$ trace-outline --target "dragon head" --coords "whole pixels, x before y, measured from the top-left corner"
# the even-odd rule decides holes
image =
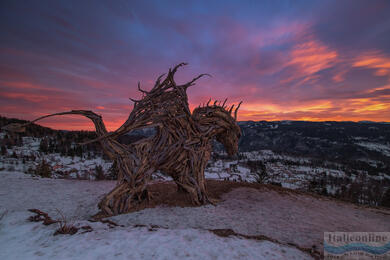
[[[215,136],[216,140],[222,144],[229,155],[235,155],[238,151],[238,142],[241,135],[241,130],[237,123],[237,112],[242,102],[240,102],[234,112],[234,116],[232,113],[234,106],[233,104],[230,109],[225,108],[226,99],[222,106],[215,101],[213,105],[209,105],[210,99],[206,106],[196,108],[193,112],[193,116],[198,122],[202,131],[207,133],[211,136]]]

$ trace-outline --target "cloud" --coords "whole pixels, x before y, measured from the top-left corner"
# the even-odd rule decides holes
[[[390,55],[388,56],[385,55],[378,51],[371,51],[373,52],[368,52],[364,53],[358,57],[356,59],[354,63],[353,64],[354,67],[362,67],[372,69],[376,70],[375,71],[375,75],[378,76],[390,76]]]
[[[186,82],[201,73],[210,73],[214,77],[201,79],[187,91],[191,108],[212,98],[222,100],[228,98],[230,104],[244,100],[238,119],[275,120],[292,119],[329,120],[361,120],[365,119],[386,120],[389,99],[390,23],[388,16],[390,5],[388,1],[377,1],[373,3],[365,1],[294,1],[293,6],[289,1],[255,2],[218,1],[207,3],[200,1],[176,1],[169,3],[137,1],[129,2],[123,1],[113,2],[99,1],[91,3],[70,0],[61,2],[43,1],[38,4],[27,1],[21,4],[10,1],[2,4],[0,26],[2,37],[0,44],[0,109],[3,115],[32,119],[38,115],[72,109],[89,109],[99,111],[107,122],[108,128],[113,129],[126,119],[132,107],[127,98],[140,98],[136,85],[139,80],[144,89],[150,89],[157,77],[179,62],[189,62],[190,66],[177,71],[177,83]],[[78,121],[72,125],[70,118],[42,122],[55,127],[91,127],[89,121]]]
[[[294,47],[291,53],[291,60],[287,65],[299,66],[303,74],[307,75],[311,75],[328,68],[332,66],[337,60],[338,55],[336,51],[331,50],[322,44],[314,40],[311,40],[304,43],[298,45]]]
[[[43,102],[49,99],[48,98],[48,97],[44,95],[31,94],[17,93],[7,92],[9,93],[2,93],[1,92],[0,97],[3,97],[13,99],[22,99],[31,102],[36,103]]]

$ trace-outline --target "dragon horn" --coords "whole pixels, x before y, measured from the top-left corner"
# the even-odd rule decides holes
[[[235,121],[237,118],[237,112],[239,108],[242,103],[242,100],[238,105],[234,113],[234,115]]]
[[[146,94],[148,94],[148,92],[144,90],[141,89],[141,86],[139,81],[137,85],[138,85],[138,90],[143,93]]]
[[[230,115],[235,105],[233,104],[229,110]]]
[[[227,100],[227,98],[226,98],[223,103],[222,107],[224,108]]]

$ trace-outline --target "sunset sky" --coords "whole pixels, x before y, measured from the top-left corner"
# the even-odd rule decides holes
[[[201,73],[210,73],[213,77],[200,79],[195,86],[188,89],[189,101],[192,108],[210,99],[227,99],[230,104],[244,100],[238,115],[239,120],[269,120],[358,121],[362,120],[381,121],[390,121],[390,1],[327,0],[315,1],[126,1],[8,1],[0,1],[0,115],[30,120],[42,115],[74,109],[86,109],[101,114],[109,130],[113,130],[125,121],[132,108],[129,97],[138,98],[137,81],[146,89],[150,89],[158,76],[180,62],[189,62],[187,66],[177,72],[177,83],[186,82]],[[60,129],[93,129],[92,123],[80,117],[62,117],[40,121],[42,125]]]

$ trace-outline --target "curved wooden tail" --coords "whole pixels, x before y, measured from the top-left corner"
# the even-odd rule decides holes
[[[23,132],[25,131],[25,127],[34,123],[40,120],[50,117],[62,115],[80,115],[84,116],[88,118],[94,123],[97,135],[99,136],[103,136],[107,134],[108,133],[105,126],[101,116],[91,111],[85,110],[72,110],[72,111],[56,113],[43,116],[35,119],[27,123],[23,124],[17,124],[13,123],[3,127],[3,129],[8,131],[15,132]]]

